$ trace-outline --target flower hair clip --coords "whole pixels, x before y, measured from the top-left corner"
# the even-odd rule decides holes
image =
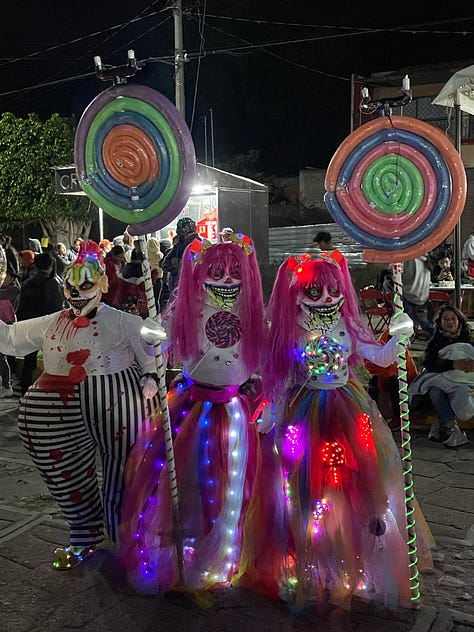
[[[254,246],[252,240],[246,235],[242,233],[233,233],[228,236],[228,240],[240,246],[244,251],[246,255],[250,255],[254,250]]]
[[[288,257],[286,261],[286,270],[294,274],[299,274],[303,271],[303,267],[306,262],[310,260],[323,260],[335,265],[339,268],[340,266],[340,262],[344,259],[344,255],[339,250],[335,249],[330,253],[324,252],[313,255],[309,253],[306,253],[297,257]]]
[[[194,262],[198,263],[202,263],[202,258],[204,253],[208,248],[212,246],[211,242],[207,240],[194,239],[189,246],[189,250],[192,258]]]

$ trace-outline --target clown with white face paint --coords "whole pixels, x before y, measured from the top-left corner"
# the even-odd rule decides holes
[[[302,608],[307,601],[347,606],[353,594],[392,606],[410,603],[402,468],[397,447],[388,428],[357,377],[355,369],[364,357],[381,366],[389,366],[403,350],[395,334],[385,346],[378,345],[361,319],[357,299],[344,258],[337,250],[318,258],[290,259],[281,266],[274,285],[267,312],[270,334],[262,368],[265,395],[275,402],[276,429],[275,448],[279,456],[282,477],[281,506],[273,509],[274,521],[284,516],[277,532],[284,533],[280,568],[275,564],[265,570],[266,559],[257,557],[254,579],[255,586],[262,575],[273,573],[280,586],[280,595]],[[398,324],[397,335],[409,335],[413,330],[410,319]],[[420,554],[421,564],[430,563],[427,549]]]
[[[168,395],[171,421],[175,434],[174,447],[183,538],[186,586],[194,588],[210,588],[229,584],[240,564],[243,528],[259,462],[259,445],[256,424],[251,422],[250,413],[249,379],[257,368],[263,337],[263,303],[260,276],[252,241],[244,235],[233,235],[230,242],[215,244],[194,240],[184,253],[177,298],[164,315],[164,325],[170,329],[172,358],[182,362],[183,374],[172,384]],[[124,499],[125,519],[121,529],[124,563],[128,566],[130,579],[142,589],[153,592],[177,586],[178,579],[173,536],[167,469],[156,468],[156,464],[164,463],[164,446],[160,428],[140,456],[132,452],[132,461],[140,463]]]
[[[100,248],[94,242],[82,243],[77,259],[65,269],[64,294],[71,308],[53,314],[8,325],[0,323],[0,350],[9,355],[23,355],[39,349],[43,351],[44,372],[28,390],[20,402],[19,427],[21,439],[69,524],[71,545],[56,549],[53,567],[61,570],[75,567],[88,555],[95,551],[104,538],[104,523],[111,541],[117,541],[123,485],[123,474],[126,458],[139,433],[149,421],[147,397],[153,397],[156,391],[154,350],[142,341],[141,332],[143,322],[141,318],[116,310],[100,302],[102,295],[108,289]],[[95,462],[97,450],[101,458],[103,479],[102,498],[99,490]]]

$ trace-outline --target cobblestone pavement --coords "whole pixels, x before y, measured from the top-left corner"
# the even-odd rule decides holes
[[[147,597],[131,594],[122,582],[111,551],[103,550],[73,572],[58,573],[50,567],[52,549],[67,541],[67,529],[53,501],[19,441],[16,427],[17,399],[0,400],[0,632],[60,632],[70,630],[83,630],[87,632],[158,632],[166,630],[171,632],[300,631],[323,629],[327,632],[374,632],[382,629],[386,632],[461,632],[474,631],[474,604],[472,582],[474,565],[474,431],[469,431],[471,445],[452,451],[426,440],[427,428],[413,430],[413,463],[416,495],[436,539],[434,571],[422,577],[422,602],[417,609],[395,612],[379,611],[355,600],[351,613],[320,613],[316,609],[295,618],[285,605],[242,590],[232,589],[217,591],[214,605],[207,609],[198,608],[193,602],[178,594],[171,594],[164,597]]]

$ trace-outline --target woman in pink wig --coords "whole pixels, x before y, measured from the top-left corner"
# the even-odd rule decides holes
[[[177,298],[164,316],[164,325],[169,330],[172,357],[182,362],[183,373],[171,386],[169,394],[169,410],[174,433],[174,444],[180,508],[180,524],[183,543],[185,580],[188,588],[208,588],[229,583],[239,564],[243,525],[252,490],[259,452],[257,430],[250,417],[249,381],[257,368],[263,335],[263,304],[260,276],[252,241],[244,235],[232,235],[231,241],[214,245],[196,240],[187,247],[183,257]],[[161,427],[141,451],[136,448],[131,461],[130,481],[124,503],[126,515],[121,534],[121,542],[125,541],[123,556],[131,581],[143,591],[154,592],[178,586],[177,564],[168,478]]]
[[[368,329],[361,321],[357,299],[344,257],[337,251],[317,259],[306,257],[299,261],[291,258],[280,267],[268,306],[270,332],[263,370],[264,390],[275,403],[276,445],[281,463],[288,535],[279,582],[281,596],[296,600],[296,607],[303,607],[307,601],[347,606],[353,595],[376,600],[393,607],[400,603],[409,604],[409,583],[402,470],[398,451],[389,430],[355,374],[355,369],[365,358],[381,366],[389,366],[402,348],[395,334],[383,347],[376,343]],[[411,320],[402,315],[396,331],[410,335],[412,328]]]

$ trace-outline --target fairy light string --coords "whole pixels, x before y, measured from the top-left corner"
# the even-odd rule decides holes
[[[405,346],[408,341],[402,339],[397,359],[401,429],[401,455],[403,471],[405,500],[407,540],[410,578],[410,599],[415,602],[421,597],[420,592],[416,537],[414,508],[413,504],[414,496],[413,474],[409,409],[408,402],[408,390]],[[403,314],[402,263],[394,263],[393,268],[394,298],[395,317]]]

